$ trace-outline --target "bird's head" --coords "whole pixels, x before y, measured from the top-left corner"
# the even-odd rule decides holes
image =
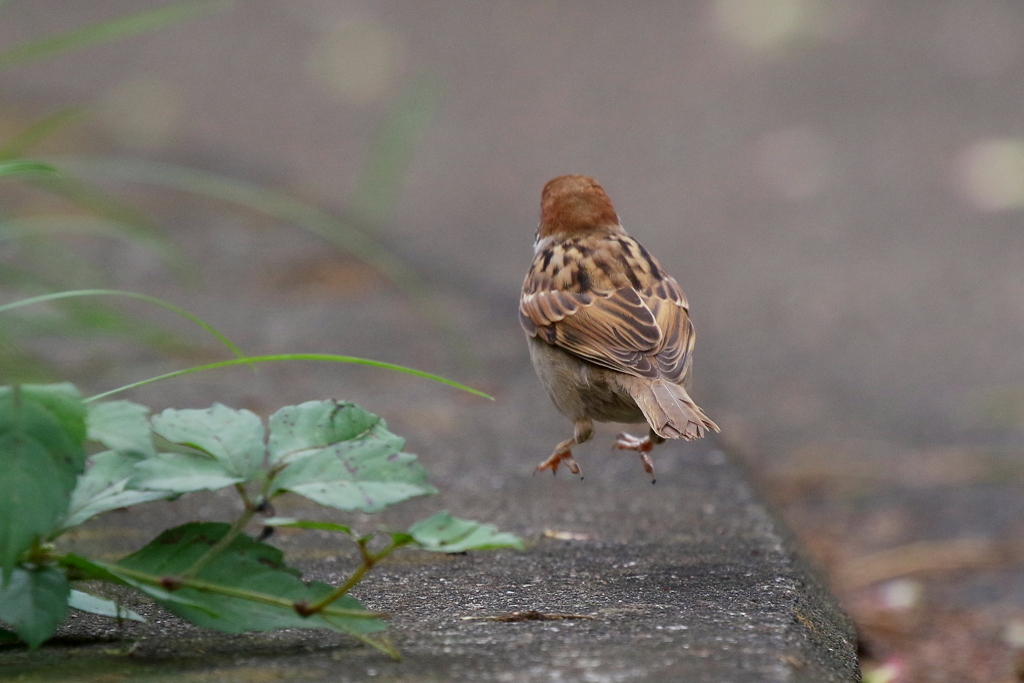
[[[542,192],[541,205],[541,217],[537,235],[538,240],[550,237],[562,238],[599,231],[612,231],[621,230],[618,217],[610,199],[601,186],[591,177],[580,175],[563,175],[553,179],[546,184]]]

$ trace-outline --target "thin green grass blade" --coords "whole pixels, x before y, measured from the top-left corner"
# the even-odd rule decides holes
[[[33,321],[38,325],[39,333],[73,339],[103,336],[123,338],[144,345],[161,352],[174,355],[186,354],[195,349],[174,332],[155,324],[133,318],[114,307],[105,305],[94,300],[81,298],[52,302],[62,309],[63,317],[51,320]]]
[[[35,358],[25,347],[24,341],[17,343],[13,340],[39,335],[50,335],[70,338],[109,335],[131,340],[170,354],[187,353],[192,348],[175,333],[161,326],[136,319],[112,307],[80,297],[54,301],[62,315],[21,309],[8,313],[0,326],[1,336],[9,340],[8,346],[0,345],[0,379],[12,384],[16,380],[43,381],[53,377],[53,370],[37,358],[24,372],[9,372],[27,358]],[[0,284],[24,293],[66,291],[67,283],[20,267],[4,264],[0,269]],[[71,272],[73,277],[82,278],[87,272],[73,254],[66,256],[64,276]],[[45,252],[60,251],[62,245],[56,244],[46,246]],[[0,222],[0,245],[4,242],[3,225]]]
[[[59,172],[56,168],[48,164],[38,161],[23,159],[12,159],[14,160],[0,161],[0,179],[10,179],[28,177],[51,176],[57,176]]]
[[[420,76],[413,79],[391,103],[372,139],[371,146],[357,180],[351,203],[355,212],[379,226],[390,222],[402,192],[409,165],[413,158],[418,142],[429,127],[441,99],[441,88],[435,80]]]
[[[98,236],[144,244],[158,251],[163,249],[165,242],[155,236],[141,235],[131,226],[121,222],[102,217],[75,215],[54,214],[23,217],[0,221],[0,243],[22,239],[67,235]]]
[[[156,382],[192,373],[243,364],[286,361],[319,361],[347,363],[387,369],[431,380],[492,400],[492,396],[478,390],[437,375],[399,365],[356,357],[331,354],[302,353],[298,354],[282,354],[244,357],[187,368],[136,382],[84,399],[88,402],[99,400],[114,394]]]
[[[465,367],[475,365],[475,355],[466,338],[445,308],[432,297],[420,276],[400,259],[390,253],[360,225],[351,220],[337,217],[308,203],[297,200],[281,192],[219,174],[149,160],[90,157],[65,157],[54,161],[75,172],[92,177],[102,177],[119,181],[157,185],[232,203],[297,226],[315,234],[377,270],[419,305],[422,315],[444,335],[453,354]]]
[[[90,289],[88,290],[72,290],[41,295],[20,300],[0,306],[0,313],[19,307],[55,300],[87,296],[120,296],[138,299],[171,311],[189,320],[209,333],[241,359],[246,358],[240,349],[223,334],[211,325],[188,311],[158,298],[140,293],[120,290]]]
[[[230,4],[229,0],[194,0],[187,2],[180,2],[153,10],[138,13],[91,25],[65,33],[23,44],[0,52],[0,71],[29,62],[43,60],[62,53],[116,40],[201,16],[226,7]]]
[[[26,152],[34,146],[62,129],[67,127],[82,118],[85,114],[85,109],[81,107],[66,107],[43,118],[12,138],[0,148],[0,161],[21,157]]]
[[[123,226],[125,234],[133,237],[141,244],[153,250],[183,281],[194,282],[199,281],[200,275],[197,267],[187,259],[180,247],[164,237],[160,230],[144,213],[107,193],[79,179],[63,174],[51,176],[37,176],[29,179],[33,185],[49,193],[62,197],[79,209],[84,209]]]
[[[375,268],[398,286],[412,292],[424,287],[422,281],[409,267],[388,252],[363,230],[312,205],[271,189],[221,174],[149,160],[90,157],[66,157],[55,161],[61,165],[90,177],[102,177],[125,182],[156,185],[235,204],[304,228],[330,242]]]

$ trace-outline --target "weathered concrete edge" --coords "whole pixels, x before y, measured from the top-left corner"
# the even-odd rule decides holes
[[[759,513],[763,515],[766,531],[776,538],[780,554],[788,559],[784,563],[792,567],[792,622],[786,627],[784,639],[793,644],[795,650],[807,652],[809,656],[805,661],[791,662],[792,683],[860,682],[862,677],[857,656],[857,638],[854,624],[842,609],[836,597],[832,594],[822,573],[810,560],[799,540],[782,518],[781,513],[766,500],[757,484],[746,457],[737,451],[720,446],[734,466],[739,469],[743,479],[752,489]]]

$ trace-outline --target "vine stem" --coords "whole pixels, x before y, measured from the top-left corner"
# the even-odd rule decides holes
[[[194,579],[171,577],[177,588],[190,588],[195,590],[223,595],[287,609],[294,610],[294,601],[262,593]],[[139,582],[155,586],[163,586],[168,577],[162,576],[128,568],[115,564],[97,561],[90,561],[94,564],[119,577],[123,577]],[[320,610],[325,616],[374,619],[387,617],[385,613],[327,607]]]
[[[356,539],[362,558],[362,563],[349,577],[346,581],[329,594],[319,601],[309,606],[308,613],[320,612],[328,608],[330,604],[348,593],[353,587],[359,583],[367,572],[377,563],[399,548],[407,543],[397,543],[393,540],[384,548],[377,553],[370,553],[367,547],[368,539]]]

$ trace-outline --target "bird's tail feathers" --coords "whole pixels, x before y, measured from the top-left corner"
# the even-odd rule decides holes
[[[693,401],[683,387],[663,379],[652,380],[630,377],[626,388],[639,406],[651,428],[660,436],[667,439],[679,439],[692,440],[703,438],[707,430],[720,431],[717,425],[707,417]]]

